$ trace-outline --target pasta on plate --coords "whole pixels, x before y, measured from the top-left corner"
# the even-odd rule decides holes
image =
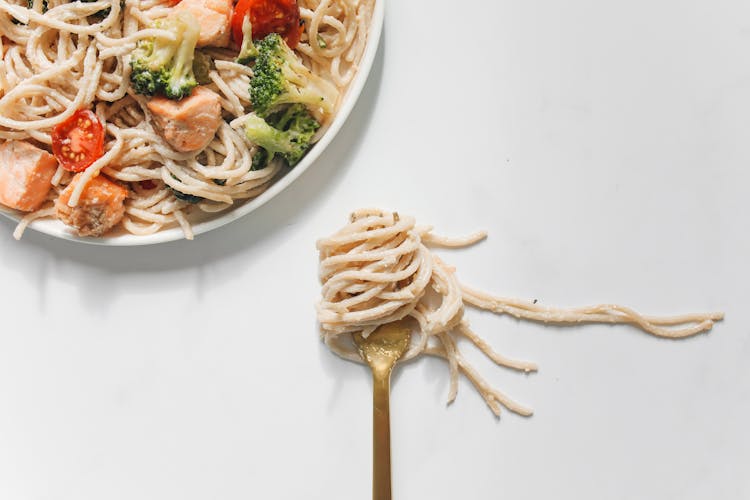
[[[325,131],[357,70],[365,46],[375,0],[96,0],[0,0],[0,205],[25,213],[14,235],[19,238],[27,224],[40,217],[57,217],[82,236],[101,236],[113,229],[143,236],[179,224],[187,238],[192,238],[190,212],[217,213],[260,194],[288,167],[293,167]]]

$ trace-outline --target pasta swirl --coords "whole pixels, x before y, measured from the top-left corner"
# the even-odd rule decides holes
[[[457,345],[458,338],[466,338],[497,365],[524,372],[537,371],[534,363],[510,359],[492,350],[488,343],[473,331],[463,315],[466,305],[527,320],[557,324],[603,323],[630,324],[654,336],[674,339],[687,337],[710,330],[716,321],[723,319],[723,313],[693,314],[669,317],[644,316],[627,307],[611,304],[569,309],[554,308],[516,299],[494,296],[460,284],[453,269],[431,251],[430,247],[461,247],[473,244],[485,238],[487,233],[480,232],[461,238],[445,238],[432,233],[431,228],[417,226],[414,218],[376,209],[361,209],[353,213],[348,224],[331,236],[317,241],[320,256],[319,277],[322,284],[321,299],[317,306],[317,316],[324,341],[335,353],[348,360],[362,362],[349,334],[359,332],[366,336],[381,325],[411,316],[417,324],[410,347],[401,360],[406,361],[422,354],[437,356],[448,361],[450,373],[449,404],[457,395],[459,374],[463,373],[472,383],[495,415],[499,416],[502,406],[520,415],[530,415],[532,411],[489,385],[468,362]]]

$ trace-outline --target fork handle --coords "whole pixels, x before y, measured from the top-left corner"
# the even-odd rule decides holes
[[[390,383],[391,369],[383,370],[373,370],[373,500],[392,500],[391,485],[391,460],[390,437]]]

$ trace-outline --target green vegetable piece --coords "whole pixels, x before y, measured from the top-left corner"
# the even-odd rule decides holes
[[[291,166],[296,165],[302,158],[311,146],[313,138],[320,125],[304,106],[300,104],[290,106],[285,110],[270,117],[270,123],[256,114],[251,114],[245,124],[245,133],[248,140],[262,148],[271,157],[275,154],[279,154]]]
[[[199,196],[184,193],[171,186],[167,185],[167,186],[177,199],[193,204],[196,204],[205,199]],[[170,173],[170,176],[179,182],[179,178],[174,175]]]
[[[208,73],[214,68],[214,63],[210,56],[200,50],[195,50],[194,57],[192,65],[192,69],[197,82],[202,85],[212,83]]]
[[[204,200],[204,198],[199,196],[183,193],[171,187],[169,188],[177,199],[184,201],[191,204],[196,204]]]
[[[98,11],[91,16],[97,19],[103,19],[107,17],[111,12],[111,8],[109,7]],[[120,0],[120,4],[121,10],[125,8],[125,4],[124,0]],[[98,0],[79,0],[82,2],[87,3],[92,3]]]
[[[278,110],[282,104],[303,104],[316,114],[325,115],[332,113],[338,99],[338,90],[329,82],[311,72],[288,46],[281,36],[275,33],[271,33],[256,44],[258,54],[253,71],[254,75],[250,82],[250,95],[254,110],[260,117],[266,117]]]
[[[188,96],[198,84],[193,69],[193,62],[195,55],[195,48],[200,31],[200,24],[188,11],[181,11],[176,16],[157,21],[154,27],[170,31],[175,35],[176,41],[154,38],[140,41],[133,54],[131,62],[131,82],[136,93],[148,95],[162,94],[171,99],[178,100]]]
[[[269,155],[268,151],[261,147],[258,147],[255,153],[252,158],[252,161],[250,170],[253,171],[261,170],[267,167],[270,162],[273,158],[273,156]]]
[[[255,60],[258,55],[258,50],[253,41],[252,36],[252,27],[249,18],[249,10],[243,20],[242,29],[243,35],[243,39],[239,54],[235,62],[242,64],[247,64]]]

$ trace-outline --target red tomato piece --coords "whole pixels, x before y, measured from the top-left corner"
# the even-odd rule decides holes
[[[52,142],[52,149],[55,157],[63,168],[72,172],[82,172],[104,154],[104,129],[96,114],[86,108],[77,111],[65,121],[55,126],[51,134]]]
[[[233,39],[237,44],[241,44],[243,39],[242,26],[245,16],[249,10],[253,36],[253,40],[259,40],[271,33],[277,33],[283,37],[290,48],[295,48],[299,42],[302,29],[300,22],[300,13],[296,0],[239,0],[235,7],[232,18],[232,29]]]

